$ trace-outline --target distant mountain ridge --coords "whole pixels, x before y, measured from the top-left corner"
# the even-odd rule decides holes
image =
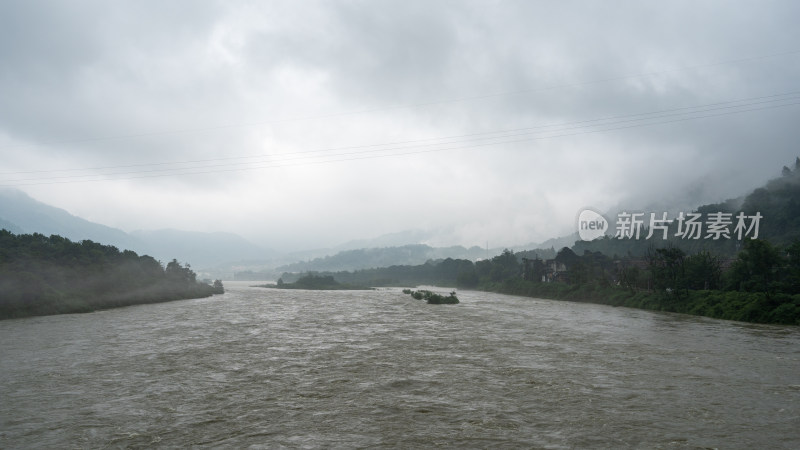
[[[456,246],[436,248],[423,244],[412,244],[394,247],[368,248],[343,251],[332,255],[286,265],[276,268],[276,272],[338,271],[367,269],[397,265],[413,265],[422,264],[429,260],[443,259],[447,258],[475,260],[486,256],[486,249],[475,246],[470,248]]]
[[[40,233],[46,235],[59,235],[74,241],[91,240],[96,242],[115,246],[121,249],[141,250],[143,243],[121,230],[92,222],[73,215],[65,210],[37,201],[21,191],[14,189],[0,189],[0,220],[13,224],[18,229],[9,231],[20,233]]]
[[[261,267],[255,270],[268,270],[282,264],[280,271],[348,270],[405,264],[420,264],[433,259],[455,258],[476,259],[487,257],[487,250],[476,246],[469,249],[459,246],[437,248],[422,244],[408,244],[419,239],[425,239],[430,234],[419,230],[403,231],[369,239],[348,242],[333,249],[304,252],[308,261],[285,263],[302,259],[302,254],[278,255],[271,250],[262,248],[233,233],[216,232],[212,233],[196,232],[168,229],[135,231],[128,233],[122,230],[95,223],[71,214],[65,210],[43,203],[16,189],[0,189],[0,227],[17,234],[32,233],[61,236],[74,241],[90,240],[99,243],[133,251],[143,255],[149,255],[166,263],[174,258],[183,263],[189,263],[196,270],[208,270],[214,273],[234,273],[236,267]],[[370,248],[351,248],[359,245],[370,245]],[[490,256],[500,252],[496,249],[490,249]],[[314,253],[325,256],[309,256]],[[400,242],[405,244],[387,245]]]
[[[183,260],[190,262],[194,267],[212,268],[222,264],[250,259],[264,259],[273,253],[269,250],[263,249],[234,233],[216,232],[198,232],[168,229],[159,230],[135,231],[130,234],[144,244],[146,253],[153,255],[180,255]]]
[[[20,228],[14,224],[10,222],[3,219],[0,219],[0,229],[5,229],[15,234],[21,234],[25,232]]]
[[[353,240],[334,247],[334,250],[339,251],[355,250],[369,248],[378,248],[399,247],[409,245],[422,244],[436,236],[435,232],[416,229],[406,230],[381,235],[374,238]]]
[[[65,210],[37,201],[21,191],[14,189],[0,189],[0,227],[17,234],[28,233],[40,233],[46,235],[58,235],[74,241],[91,240],[98,243],[149,255],[164,262],[174,259],[190,264],[196,268],[212,268],[225,263],[250,258],[266,258],[272,252],[262,248],[233,233],[209,233],[172,230],[138,231],[129,234],[121,230],[92,222],[73,215]]]

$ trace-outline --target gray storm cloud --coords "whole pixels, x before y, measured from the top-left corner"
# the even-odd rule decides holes
[[[741,195],[771,177],[798,155],[799,32],[792,20],[800,15],[800,5],[793,1],[725,2],[408,2],[390,1],[338,2],[16,2],[0,4],[0,185],[15,187],[86,218],[128,230],[163,228],[237,232],[272,247],[310,248],[410,229],[440,230],[437,243],[479,245],[488,240],[504,245],[534,242],[570,232],[578,208],[641,208],[657,202],[682,207]]]

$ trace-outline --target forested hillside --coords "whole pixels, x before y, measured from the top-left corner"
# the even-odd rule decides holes
[[[748,195],[698,207],[694,213],[699,213],[702,221],[707,221],[711,214],[722,213],[729,214],[731,238],[711,239],[705,237],[707,228],[703,228],[700,238],[680,235],[677,217],[667,217],[673,221],[669,226],[666,240],[662,239],[663,233],[657,230],[650,239],[644,239],[649,233],[649,214],[645,214],[644,222],[639,239],[620,239],[610,236],[592,241],[578,241],[572,248],[575,253],[580,255],[586,251],[599,252],[611,257],[622,257],[627,256],[644,257],[650,247],[664,247],[668,246],[678,248],[687,254],[695,254],[701,252],[709,252],[721,257],[733,258],[742,248],[744,239],[739,239],[734,231],[737,224],[737,217],[741,212],[746,217],[760,216],[757,236],[747,236],[767,240],[774,245],[787,246],[800,238],[800,156],[795,161],[793,170],[784,165],[780,177],[768,182]],[[614,217],[609,217],[612,228]],[[659,215],[661,211],[650,211]],[[617,230],[611,228],[612,234]]]
[[[173,260],[165,266],[150,256],[140,256],[132,251],[121,251],[114,246],[104,245],[87,240],[78,243],[54,234],[49,237],[39,234],[16,235],[6,230],[0,230],[0,318],[21,317],[35,315],[82,312],[128,305],[208,296],[222,292],[222,282],[215,282],[214,286],[198,282],[190,267]]]

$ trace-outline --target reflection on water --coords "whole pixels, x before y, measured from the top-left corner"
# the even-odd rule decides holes
[[[232,284],[224,296],[74,315],[44,317],[0,322],[0,359],[0,447],[147,447],[151,446],[302,447],[484,447],[502,445],[513,447],[800,448],[800,330],[796,327],[761,326],[620,308],[459,291],[460,306],[427,305],[395,290],[318,292],[269,290]]]

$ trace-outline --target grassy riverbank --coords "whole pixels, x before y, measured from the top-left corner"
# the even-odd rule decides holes
[[[131,291],[110,293],[106,295],[96,294],[77,295],[71,292],[58,292],[54,291],[36,298],[14,302],[3,301],[0,305],[0,319],[7,319],[46,315],[84,313],[107,309],[143,304],[159,303],[178,300],[208,297],[218,293],[212,286],[201,283],[197,283],[191,286],[182,286],[178,287],[165,283],[143,287]]]
[[[617,286],[590,284],[543,283],[514,279],[501,282],[482,284],[481,290],[513,295],[629,307],[649,310],[675,312],[721,319],[758,323],[800,325],[800,295],[755,293],[751,292],[707,290],[690,290],[677,293],[657,293],[650,291],[628,289]]]

